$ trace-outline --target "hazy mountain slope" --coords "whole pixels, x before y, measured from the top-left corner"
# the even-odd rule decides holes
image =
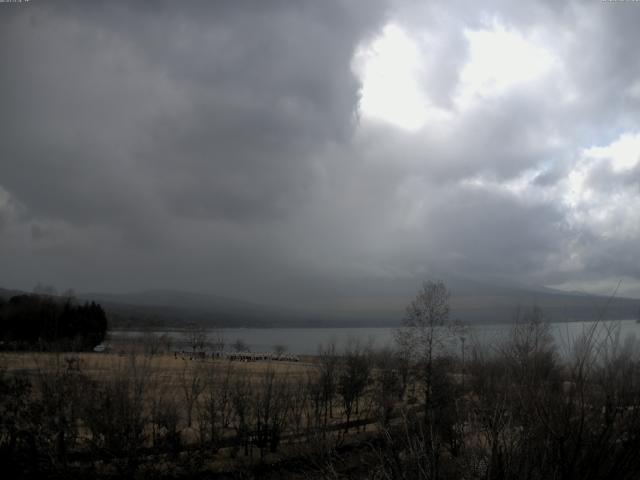
[[[77,295],[79,300],[100,302],[108,312],[112,325],[117,328],[180,327],[192,323],[204,325],[227,327],[358,326],[399,326],[406,306],[418,289],[419,285],[410,294],[394,292],[388,295],[375,292],[354,302],[323,307],[296,308],[283,308],[212,295],[170,290],[152,290],[126,294],[89,293]],[[518,311],[536,305],[543,309],[546,317],[549,321],[594,320],[601,316],[606,319],[636,319],[639,312],[640,300],[623,298],[612,299],[576,293],[566,293],[543,288],[531,288],[515,285],[503,285],[484,283],[473,280],[448,278],[447,282],[451,291],[451,318],[468,323],[502,323],[514,321],[517,317]],[[0,289],[0,298],[7,299],[16,294],[25,293],[16,290]]]
[[[190,323],[225,326],[284,326],[294,324],[302,324],[307,321],[316,321],[320,320],[304,313],[268,305],[262,305],[235,299],[213,295],[171,290],[151,290],[126,294],[88,293],[78,295],[82,299],[99,301],[110,311],[118,324],[134,326],[138,320],[145,324],[184,325]]]
[[[134,322],[136,316],[143,317],[149,322],[157,321],[161,323],[182,324],[189,322],[216,324],[223,326],[311,326],[398,325],[404,313],[405,305],[413,298],[407,295],[390,298],[374,299],[358,307],[336,307],[300,309],[290,309],[258,304],[222,297],[185,292],[158,290],[125,295],[85,294],[80,297],[102,302],[113,312]],[[474,281],[452,282],[451,312],[452,318],[471,323],[501,323],[513,321],[517,318],[518,311],[536,305],[541,307],[549,321],[594,320],[601,316],[608,319],[623,319],[636,318],[640,304],[640,300],[621,298],[610,299],[603,297],[561,292],[543,288],[530,289],[520,286],[482,284]]]
[[[609,303],[609,298],[591,296],[556,293],[524,292],[519,294],[507,295],[462,296],[452,299],[452,315],[462,320],[469,319],[469,321],[500,323],[514,321],[517,317],[518,311],[535,305],[541,308],[549,321],[594,320],[599,318],[610,319],[627,319],[636,318],[640,304],[639,300],[619,298],[614,299]]]

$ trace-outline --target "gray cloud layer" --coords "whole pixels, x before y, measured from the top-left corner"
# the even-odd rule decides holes
[[[404,285],[429,275],[448,274],[605,291],[622,277],[627,293],[640,296],[639,167],[616,169],[611,159],[589,157],[589,147],[611,145],[624,134],[639,134],[640,60],[634,52],[640,9],[638,5],[576,2],[428,2],[215,2],[34,2],[0,5],[0,132],[0,284],[27,288],[39,281],[86,290],[127,290],[155,287],[190,289],[285,304],[338,303],[384,291],[395,280]],[[419,81],[432,106],[450,115],[445,123],[429,122],[411,133],[368,119],[358,111],[361,82],[351,66],[355,51],[375,38],[389,21],[401,26],[418,45],[423,65]],[[471,54],[468,31],[491,30],[497,26],[538,43],[554,55],[553,69],[537,80],[518,84],[461,108],[456,101]]]

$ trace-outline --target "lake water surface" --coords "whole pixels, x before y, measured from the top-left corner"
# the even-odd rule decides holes
[[[271,352],[277,344],[284,346],[287,352],[295,354],[317,354],[320,345],[327,345],[333,341],[340,352],[352,339],[364,343],[369,343],[377,349],[393,345],[396,328],[364,327],[362,328],[228,328],[209,332],[212,338],[219,333],[223,335],[227,350],[231,350],[230,345],[240,339],[254,352]],[[464,336],[466,349],[476,345],[481,345],[487,348],[498,348],[509,336],[515,327],[509,323],[497,325],[478,325],[466,328],[465,332],[456,334],[449,342],[450,348],[459,351],[461,343],[459,338]],[[594,322],[567,322],[550,324],[550,329],[560,353],[564,355],[568,352],[573,341],[593,328]],[[599,322],[597,326],[595,337],[603,338],[608,335],[617,338],[622,343],[640,339],[640,324],[633,320]],[[186,348],[185,331],[159,331],[154,334],[168,334],[174,341],[176,349]],[[115,339],[143,337],[146,332],[121,330],[110,333]]]

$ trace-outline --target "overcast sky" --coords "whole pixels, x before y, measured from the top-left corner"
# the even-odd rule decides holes
[[[385,1],[381,0],[80,2],[33,1],[0,5],[0,286],[29,289],[39,282],[76,290],[121,292],[155,288],[191,290],[286,305],[367,302],[386,287],[418,285],[421,279],[446,275],[604,293],[622,280],[622,293],[640,298],[640,3],[585,1]]]

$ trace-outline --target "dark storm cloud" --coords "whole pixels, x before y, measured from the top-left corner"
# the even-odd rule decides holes
[[[48,242],[64,241],[70,248],[60,258],[71,278],[83,278],[80,245],[96,241],[89,229],[99,227],[111,232],[109,240],[116,243],[103,254],[128,258],[159,243],[158,261],[150,263],[165,274],[174,265],[210,264],[214,270],[230,259],[242,277],[248,267],[255,273],[284,262],[268,258],[272,253],[280,254],[278,224],[290,217],[298,204],[306,202],[314,178],[310,157],[328,144],[348,142],[355,128],[359,84],[349,67],[353,51],[363,37],[373,34],[382,18],[382,6],[368,1],[367,8],[340,1],[319,5],[315,2],[280,3],[196,2],[111,2],[94,6],[81,2],[33,2],[25,8],[3,9],[2,42],[12,47],[4,50],[0,80],[3,104],[0,185],[7,193],[3,208],[3,225],[9,222],[5,204],[16,201],[25,206],[24,219],[14,224],[14,236],[43,241],[42,232],[50,232]],[[190,287],[207,288],[203,280],[213,272],[194,273]],[[131,286],[142,287],[156,272],[141,275]],[[100,268],[109,270],[110,259],[99,260]],[[21,225],[34,224],[23,232]]]
[[[18,114],[5,117],[8,141],[2,154],[24,164],[26,169],[4,168],[2,182],[33,210],[78,221],[116,221],[131,214],[131,206],[153,201],[155,193],[180,215],[254,217],[277,213],[289,198],[304,190],[307,174],[305,156],[323,142],[347,139],[353,127],[358,85],[348,67],[354,45],[372,24],[366,13],[338,3],[320,11],[310,2],[292,8],[210,3],[157,3],[145,5],[111,2],[97,11],[86,6],[38,4],[19,15],[12,11],[5,34],[13,43],[5,63],[15,66],[4,75],[3,91],[8,93],[9,110]]]
[[[131,208],[152,200],[155,193],[177,213],[198,216],[258,217],[278,211],[298,191],[305,187],[308,150],[327,141],[347,138],[353,125],[358,85],[348,67],[353,46],[367,26],[367,18],[360,19],[341,5],[333,5],[339,12],[318,16],[312,5],[280,9],[247,9],[237,6],[190,4],[176,8],[174,1],[142,12],[126,4],[110,3],[100,15],[93,10],[53,7],[53,11],[29,11],[9,25],[14,41],[10,63],[15,65],[3,82],[17,116],[7,116],[10,142],[2,152],[27,166],[23,171],[7,166],[3,174],[5,187],[16,191],[33,210],[78,221],[116,221],[131,214]]]
[[[516,195],[489,191],[474,187],[449,192],[434,209],[436,214],[432,225],[445,224],[447,228],[435,232],[436,239],[435,252],[448,253],[457,264],[459,271],[485,272],[489,274],[510,274],[516,276],[521,272],[532,272],[544,268],[547,255],[556,249],[558,244],[567,236],[567,230],[560,211],[550,205],[525,205]]]
[[[638,99],[629,94],[640,75],[640,60],[633,53],[640,8],[580,2],[376,2],[334,2],[31,2],[0,8],[1,69],[0,74],[0,238],[4,271],[0,283],[28,287],[40,280],[79,290],[166,287],[201,290],[277,303],[345,302],[350,292],[364,300],[369,292],[398,292],[427,275],[446,272],[556,284],[619,274],[638,279],[637,269],[628,260],[636,253],[634,215],[615,204],[603,205],[625,232],[612,239],[597,234],[602,225],[589,220],[595,205],[567,201],[569,175],[586,164],[585,148],[608,145],[625,132],[637,130]],[[369,121],[358,109],[361,84],[352,69],[353,54],[377,35],[388,21],[398,24],[415,40],[423,62],[418,81],[433,107],[447,111],[450,120],[431,121],[416,133]],[[540,43],[555,56],[550,74],[463,107],[457,103],[463,70],[472,55],[467,31],[493,29],[496,24]],[[637,191],[638,167],[622,173],[600,164],[585,167],[586,186],[601,195],[622,188]]]

